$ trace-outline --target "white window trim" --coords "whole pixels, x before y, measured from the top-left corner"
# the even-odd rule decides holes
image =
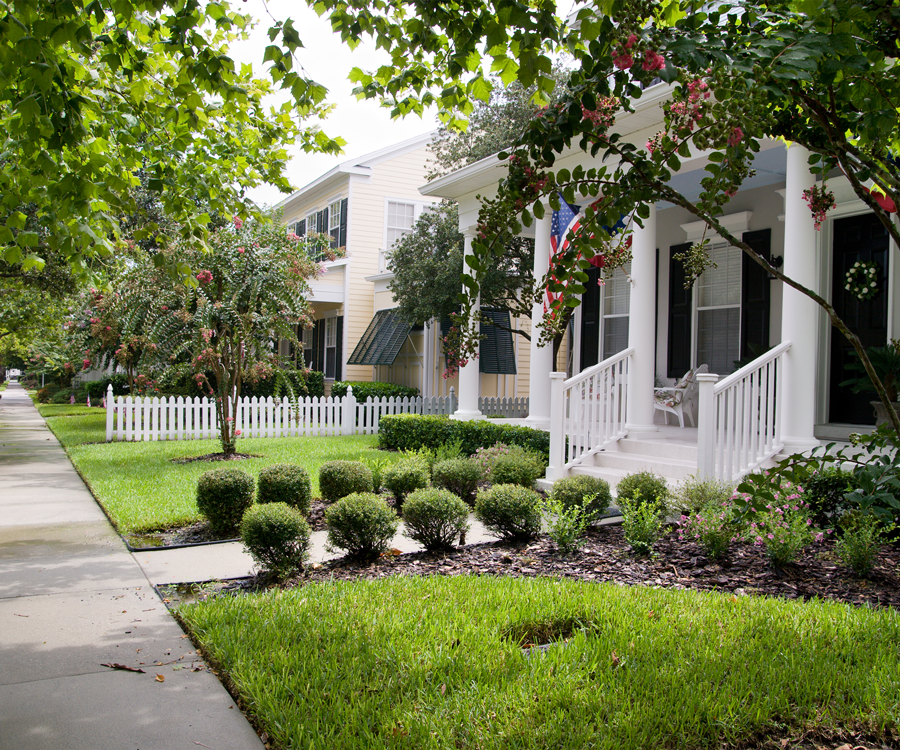
[[[383,231],[382,246],[385,256],[389,255],[390,248],[388,246],[388,212],[390,203],[400,203],[414,206],[413,217],[413,227],[418,220],[423,212],[433,207],[435,202],[429,201],[418,200],[414,198],[400,197],[385,197],[383,208]]]
[[[699,362],[699,313],[707,311],[725,309],[738,309],[739,313],[738,326],[738,338],[742,329],[743,313],[743,306],[740,299],[737,304],[723,305],[714,305],[700,306],[699,301],[700,294],[698,280],[695,284],[695,292],[692,296],[691,358],[691,368],[693,369],[704,363]],[[715,235],[710,241],[710,248],[730,247],[729,243]],[[742,263],[742,251],[738,248],[730,248],[736,252],[741,253],[741,259],[737,262]],[[741,267],[741,277],[740,288],[743,289],[743,270]],[[740,359],[740,339],[738,343],[737,359]],[[718,373],[721,377],[725,377],[728,373]]]
[[[604,284],[601,289],[600,299],[599,303],[600,307],[599,314],[600,322],[598,327],[599,331],[598,352],[598,361],[603,361],[605,354],[604,345],[607,319],[620,318],[630,318],[630,297],[632,284],[630,274],[630,272],[622,277],[628,286],[628,312],[624,313],[615,313],[607,315],[605,310],[607,295],[607,286]],[[624,267],[613,272],[625,274]]]

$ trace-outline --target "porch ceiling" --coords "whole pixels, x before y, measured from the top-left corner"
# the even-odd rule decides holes
[[[772,141],[767,143],[761,151],[756,154],[751,167],[757,173],[743,182],[741,190],[743,191],[786,182],[787,151],[781,143]],[[693,169],[684,169],[670,180],[669,184],[690,200],[694,200],[698,198],[702,189],[700,182],[707,174],[704,170],[706,159],[698,160]],[[657,209],[671,208],[673,204],[662,201],[657,204]]]

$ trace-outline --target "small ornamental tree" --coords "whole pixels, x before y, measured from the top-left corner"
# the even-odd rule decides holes
[[[133,299],[126,300],[126,307],[146,310],[144,328],[147,344],[162,361],[177,362],[187,354],[198,384],[215,398],[223,454],[232,454],[235,449],[235,419],[243,380],[273,376],[292,397],[293,385],[279,372],[275,343],[280,339],[297,343],[296,326],[312,325],[311,308],[307,301],[308,283],[322,272],[321,264],[311,258],[324,254],[330,260],[337,256],[324,235],[311,235],[302,240],[274,221],[245,223],[236,218],[233,223],[210,234],[208,252],[195,243],[178,244],[164,251],[156,261],[160,267],[182,266],[193,270],[192,284],[185,285],[174,281],[159,287],[137,285]]]

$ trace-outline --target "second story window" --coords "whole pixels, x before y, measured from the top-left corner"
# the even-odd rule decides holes
[[[387,217],[386,250],[389,252],[395,242],[403,236],[412,232],[415,214],[415,204],[389,201],[387,209]]]
[[[330,204],[328,212],[328,233],[331,238],[331,247],[336,248],[340,246],[342,217],[341,201],[339,200]]]

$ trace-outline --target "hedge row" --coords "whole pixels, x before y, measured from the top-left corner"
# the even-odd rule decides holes
[[[499,424],[489,420],[457,421],[444,416],[402,414],[383,416],[379,424],[379,448],[391,450],[415,450],[421,447],[436,449],[442,445],[460,440],[463,455],[472,455],[479,448],[486,448],[500,442],[510,445],[516,445],[540,453],[549,460],[549,432],[522,426]]]
[[[370,397],[374,399],[385,398],[401,398],[406,397],[413,398],[419,395],[419,389],[383,382],[336,381],[332,385],[331,396],[341,398],[346,395],[348,387],[352,386],[354,395],[358,401],[364,401]]]

